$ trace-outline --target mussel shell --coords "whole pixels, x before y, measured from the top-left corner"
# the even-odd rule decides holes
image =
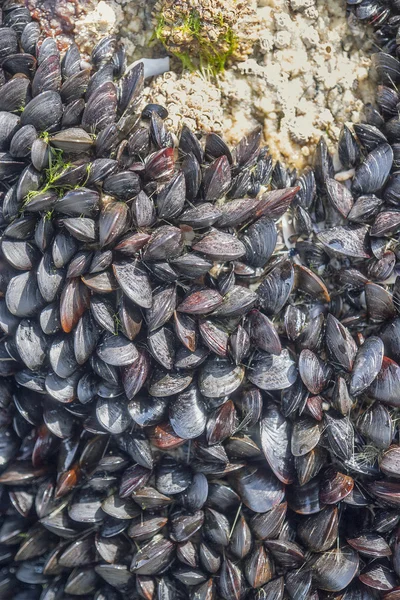
[[[272,269],[266,276],[257,290],[260,304],[267,315],[274,315],[280,311],[285,305],[294,285],[294,274],[293,267],[290,261],[284,261]]]
[[[191,439],[199,437],[204,431],[206,424],[206,413],[204,403],[196,386],[191,386],[182,392],[170,403],[169,410],[169,414],[170,422],[176,434],[183,439]]]
[[[62,104],[61,99],[58,93],[54,91],[44,91],[31,100],[21,115],[21,126],[32,124],[39,133],[47,130],[52,130],[59,125],[62,114]]]
[[[202,366],[200,370],[198,382],[200,393],[207,397],[214,398],[219,398],[227,396],[236,390],[241,384],[244,377],[244,369],[240,365],[235,367],[228,359],[214,357],[207,360]]]
[[[289,387],[295,382],[297,375],[297,370],[295,364],[291,358],[288,351],[284,349],[279,356],[268,354],[264,352],[259,352],[255,357],[252,363],[252,369],[248,374],[248,379],[259,388],[263,390],[281,390]]]
[[[248,508],[255,512],[264,513],[270,510],[276,505],[280,504],[284,497],[284,487],[280,481],[271,474],[267,474],[256,468],[247,468],[239,472],[236,477],[236,486],[243,502]]]
[[[329,550],[334,544],[336,540],[338,532],[338,512],[336,507],[326,507],[325,509],[312,515],[308,516],[301,521],[298,528],[299,539],[311,550],[315,552],[323,552]]]
[[[357,554],[350,546],[345,546],[331,551],[320,554],[312,566],[313,580],[316,586],[320,589],[335,592],[345,589],[354,578],[359,568],[359,559]]]
[[[279,480],[286,484],[294,482],[294,470],[293,457],[290,446],[291,441],[292,429],[290,421],[286,419],[275,406],[271,405],[264,411],[264,416],[260,422],[260,430],[261,446],[267,460],[271,468]]]
[[[32,271],[28,271],[15,276],[10,280],[5,297],[8,310],[14,315],[18,317],[27,317],[35,315],[42,306],[46,303],[40,293],[35,273]]]

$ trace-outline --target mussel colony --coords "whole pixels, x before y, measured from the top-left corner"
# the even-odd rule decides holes
[[[323,139],[317,149],[314,168],[299,176],[273,161],[260,145],[261,131],[253,131],[231,151],[218,135],[197,136],[183,125],[179,141],[164,127],[165,109],[153,104],[139,111],[143,72],[141,64],[126,72],[124,51],[115,38],[104,39],[93,51],[90,64],[84,62],[73,44],[61,58],[53,38],[41,39],[39,26],[19,0],[4,0],[0,33],[0,187],[1,191],[0,348],[0,598],[20,600],[117,599],[178,600],[318,600],[398,600],[400,596],[400,455],[398,426],[400,399],[400,280],[398,273],[400,213],[400,130],[396,34],[400,21],[400,2],[349,1],[351,17],[374,23],[379,51],[373,58],[380,81],[376,107],[366,107],[366,122],[343,130],[339,146],[340,170],[336,172]]]

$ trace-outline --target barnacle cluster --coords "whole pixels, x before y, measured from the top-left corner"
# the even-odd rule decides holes
[[[92,48],[102,37],[115,32],[118,20],[122,19],[122,10],[116,2],[105,0],[26,0],[25,4],[34,19],[40,23],[41,29],[45,34],[56,38],[59,49],[65,51],[73,40],[77,43],[85,58],[90,54]]]
[[[170,53],[181,60],[183,67],[192,70],[196,69],[209,70],[214,74],[223,71],[228,61],[244,60],[251,52],[257,36],[256,28],[250,26],[255,19],[255,13],[251,3],[246,0],[171,0],[161,0],[154,7],[155,30],[154,37],[161,42]]]
[[[142,62],[127,71],[124,48],[113,35],[95,45],[88,64],[74,43],[61,55],[54,38],[44,37],[26,8],[14,0],[3,0],[0,33],[0,445],[0,596],[1,600],[139,600],[237,600],[398,599],[400,568],[400,457],[399,434],[400,384],[400,279],[399,275],[400,187],[400,120],[398,116],[400,72],[396,41],[400,7],[369,0],[348,4],[354,19],[374,22],[378,51],[373,60],[378,79],[376,106],[366,107],[367,122],[342,127],[336,167],[323,138],[317,145],[313,167],[300,174],[273,160],[261,143],[260,127],[250,132],[232,149],[214,131],[203,136],[183,123],[178,138],[168,132],[166,107],[150,102],[140,109],[144,75]]]

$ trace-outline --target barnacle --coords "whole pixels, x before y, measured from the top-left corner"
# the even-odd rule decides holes
[[[161,42],[170,53],[181,61],[184,68],[191,70],[200,69],[207,70],[213,74],[223,71],[228,62],[244,60],[251,52],[255,39],[255,30],[250,27],[254,13],[250,3],[245,0],[232,1],[214,0],[201,1],[197,0],[179,0],[178,2],[167,0],[158,3],[155,7],[154,12],[155,27],[154,32],[154,38]]]

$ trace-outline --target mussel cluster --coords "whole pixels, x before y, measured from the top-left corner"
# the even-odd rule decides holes
[[[366,123],[344,128],[338,148],[340,163],[335,170],[324,140],[318,145],[314,167],[300,176],[273,162],[260,143],[261,130],[252,131],[231,151],[217,134],[196,135],[183,124],[179,141],[165,127],[166,109],[155,104],[139,109],[144,76],[142,63],[126,71],[124,49],[113,36],[100,41],[87,64],[73,44],[61,58],[55,40],[40,38],[40,28],[19,0],[3,1],[0,34],[0,594],[3,600],[137,600],[329,600],[400,599],[400,456],[398,423],[400,402],[400,280],[398,273],[400,214],[400,136],[399,101],[400,63],[396,56],[396,14],[374,19],[379,40],[390,38],[374,59],[380,80],[376,107],[366,107]],[[383,6],[380,2],[349,3],[353,16],[367,5]]]

